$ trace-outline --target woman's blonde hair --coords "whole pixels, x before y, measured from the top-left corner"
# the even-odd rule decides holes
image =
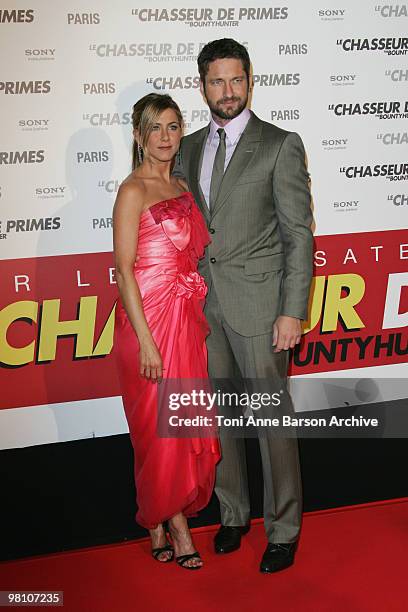
[[[133,106],[132,119],[133,129],[138,131],[138,142],[134,139],[132,158],[132,169],[138,167],[143,162],[143,150],[146,145],[154,125],[157,121],[160,115],[164,110],[171,109],[175,111],[180,127],[183,125],[183,118],[179,107],[175,101],[168,94],[160,94],[152,93],[143,97]]]

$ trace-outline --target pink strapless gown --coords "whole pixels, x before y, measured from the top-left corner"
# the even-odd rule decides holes
[[[190,192],[186,192],[179,197],[156,203],[141,215],[137,250],[138,260],[133,271],[141,292],[145,315],[150,329],[161,354],[166,378],[208,378],[205,338],[209,331],[203,312],[204,299],[207,289],[203,279],[197,272],[197,262],[203,255],[209,237],[204,221]],[[125,411],[134,452],[138,510],[136,516],[137,523],[151,529],[181,511],[187,516],[193,516],[208,503],[214,486],[215,466],[221,456],[217,438],[162,438],[157,435],[157,385],[139,375],[139,343],[119,298],[116,309],[114,351],[116,355]]]

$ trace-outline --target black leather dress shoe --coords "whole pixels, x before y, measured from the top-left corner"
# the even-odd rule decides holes
[[[241,536],[249,532],[249,525],[246,526],[221,526],[218,531],[214,539],[215,553],[222,554],[229,553],[239,549],[241,542]]]
[[[260,565],[260,571],[264,573],[273,573],[290,567],[294,562],[294,558],[297,546],[297,542],[286,544],[268,543]]]

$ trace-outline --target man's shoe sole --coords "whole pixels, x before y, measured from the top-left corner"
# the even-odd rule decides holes
[[[262,573],[269,574],[278,572],[286,569],[290,567],[294,564],[294,560],[291,560],[291,561],[283,565],[278,568],[274,569],[270,569],[262,568],[262,566],[260,566],[260,572]]]
[[[217,549],[215,546],[214,549],[216,554],[228,554],[236,551],[239,550],[240,546],[240,543],[238,546],[231,548],[226,549],[228,550],[222,549]]]

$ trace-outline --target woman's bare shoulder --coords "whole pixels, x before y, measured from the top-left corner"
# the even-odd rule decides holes
[[[143,208],[144,204],[146,188],[143,180],[133,172],[123,180],[119,187],[116,200],[115,207],[133,204],[136,208],[140,210]]]
[[[133,172],[121,182],[119,187],[118,194],[119,192],[125,196],[129,196],[138,197],[144,197],[146,189],[144,180]]]
[[[176,184],[182,189],[186,191],[189,191],[189,187],[186,181],[185,180],[178,177],[176,177]]]
[[[119,187],[115,203],[113,213],[114,218],[117,218],[118,214],[122,215],[131,215],[132,219],[135,215],[139,215],[143,210],[145,198],[145,188],[144,181],[133,173],[132,173],[122,181]]]

